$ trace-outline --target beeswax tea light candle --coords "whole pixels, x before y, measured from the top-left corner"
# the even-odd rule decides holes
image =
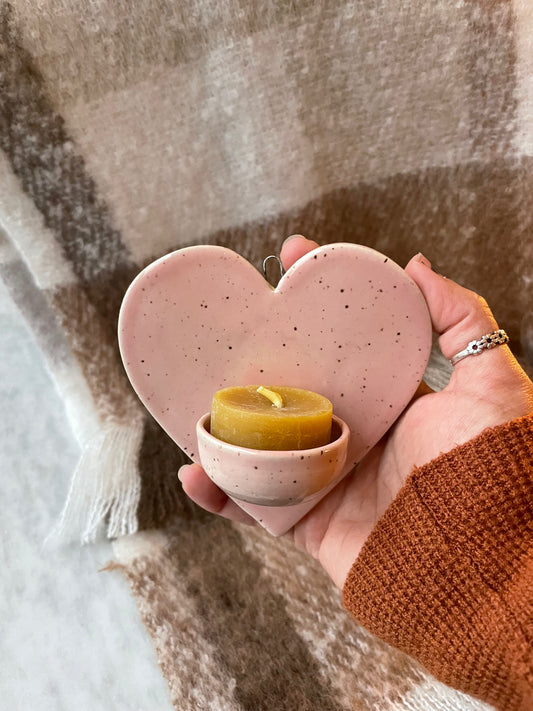
[[[331,438],[332,404],[327,398],[317,393],[298,388],[283,386],[254,386],[227,387],[215,393],[212,404],[210,430],[213,436],[225,442],[242,447],[261,450],[298,450],[315,448],[328,444]]]

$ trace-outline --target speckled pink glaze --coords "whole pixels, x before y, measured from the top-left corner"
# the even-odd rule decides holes
[[[349,427],[333,415],[332,440],[328,445],[304,450],[273,451],[252,449],[231,445],[212,436],[209,430],[210,413],[206,413],[197,423],[199,454],[202,465],[210,478],[226,493],[237,501],[265,506],[293,506],[300,503],[313,503],[324,489],[337,483],[345,465],[349,438]]]
[[[320,247],[299,260],[273,289],[257,270],[233,250],[215,246],[197,246],[181,249],[157,260],[138,275],[126,293],[119,316],[119,343],[126,371],[140,399],[166,432],[195,461],[199,462],[196,422],[210,409],[213,393],[229,385],[266,384],[300,387],[318,392],[331,399],[334,413],[350,426],[350,438],[344,476],[384,434],[408,403],[422,379],[431,349],[431,322],[425,301],[417,286],[398,265],[380,253],[360,245],[339,243]],[[236,502],[273,533],[279,536],[310,510],[316,502],[280,507],[268,507]]]

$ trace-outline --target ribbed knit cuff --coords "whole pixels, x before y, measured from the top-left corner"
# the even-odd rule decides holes
[[[533,415],[482,432],[479,436],[413,471],[403,488],[377,524],[348,575],[343,592],[344,605],[362,625],[381,638],[416,658],[438,679],[507,711],[533,709],[533,594]]]

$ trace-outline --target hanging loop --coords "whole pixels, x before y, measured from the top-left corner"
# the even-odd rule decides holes
[[[280,272],[280,278],[285,274],[281,260],[278,256],[274,255],[268,255],[263,261],[262,265],[264,277],[268,280],[267,273],[267,264],[269,260],[275,260],[278,264]]]

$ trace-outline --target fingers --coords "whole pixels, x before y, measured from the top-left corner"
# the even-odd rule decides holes
[[[280,257],[284,270],[289,269],[295,262],[306,254],[319,246],[316,242],[309,240],[301,235],[292,235],[286,239],[281,248]]]
[[[196,464],[182,466],[178,473],[184,491],[195,503],[209,512],[217,514],[234,521],[249,524],[255,524],[254,519],[247,514],[219,488],[212,482],[201,467]]]
[[[465,348],[471,340],[477,340],[482,336],[496,330],[498,326],[485,300],[474,292],[467,289],[448,279],[437,274],[431,270],[429,262],[420,254],[410,260],[405,271],[419,286],[427,302],[434,330],[439,336],[439,345],[444,356],[449,359]],[[475,356],[470,356],[458,362],[455,367],[456,371],[469,370],[474,367],[479,374],[479,367],[493,367],[500,363],[508,362],[511,357],[509,350],[506,346],[499,346],[489,352],[480,354],[479,359]]]
[[[447,390],[470,398],[470,412],[463,412],[463,423],[469,418],[492,426],[531,413],[533,409],[533,384],[521,368],[507,345],[499,345],[489,350],[484,350],[476,355],[469,355],[456,363]],[[439,344],[444,355],[450,359],[465,348],[470,342],[499,328],[485,300],[475,293],[433,272],[428,261],[421,255],[417,255],[407,265],[406,272],[419,285],[428,305],[434,329],[439,335]]]

